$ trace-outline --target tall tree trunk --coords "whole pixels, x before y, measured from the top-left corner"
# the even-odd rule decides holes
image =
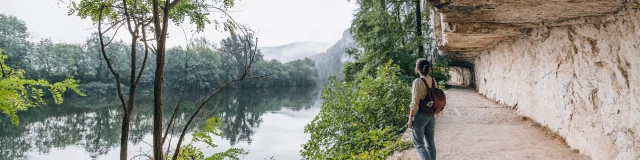
[[[130,115],[127,110],[123,110],[124,113],[122,121],[122,126],[120,148],[120,160],[128,160],[127,155],[129,134],[130,124]]]
[[[163,146],[162,137],[162,88],[164,69],[164,65],[165,57],[164,48],[158,47],[156,55],[156,66],[154,84],[154,118],[153,125],[154,127],[153,132],[153,136],[154,158],[157,160],[161,160],[163,155],[162,146]],[[161,41],[159,38],[157,46],[160,46]]]
[[[168,26],[168,16],[170,8],[169,1],[170,0],[166,0],[163,9],[162,19],[162,23],[160,22],[159,5],[159,0],[153,0],[153,21],[155,30],[155,34],[157,39],[156,64],[155,76],[154,81],[154,106],[153,127],[154,125],[153,134],[153,153],[155,160],[164,160],[162,148],[163,144],[162,139],[163,135],[162,134],[162,90],[165,60],[166,42],[166,38]],[[174,0],[174,2],[178,3],[178,0]]]
[[[422,42],[423,37],[422,30],[422,25],[421,6],[421,0],[415,0],[416,16],[416,31],[418,39],[418,56],[420,56],[424,55],[425,59],[427,56],[427,55],[424,51],[423,40]]]
[[[134,83],[136,79],[136,46],[137,36],[133,35],[131,43],[131,62],[130,79],[129,96],[127,100],[127,105],[124,110],[124,114],[122,123],[121,138],[121,143],[120,160],[128,160],[127,153],[128,143],[130,128],[130,119],[132,112],[133,107],[134,109],[134,99],[137,86]]]

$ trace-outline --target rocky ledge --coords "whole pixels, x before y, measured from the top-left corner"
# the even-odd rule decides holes
[[[525,35],[536,28],[580,24],[597,22],[589,22],[586,17],[600,16],[615,13],[628,8],[638,8],[640,0],[556,0],[550,1],[530,0],[428,0],[434,11],[431,18],[437,44],[441,54],[445,55],[451,59],[451,64],[455,66],[471,67],[475,56],[481,51],[492,48],[501,41]]]

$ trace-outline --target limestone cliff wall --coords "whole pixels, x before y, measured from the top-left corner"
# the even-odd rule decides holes
[[[451,76],[450,80],[449,81],[450,84],[461,85],[473,86],[472,83],[472,76],[471,71],[469,68],[455,67],[450,67],[449,73]]]
[[[640,12],[634,8],[618,13],[604,16],[584,18],[550,24],[542,24],[525,35],[500,42],[491,49],[477,52],[474,61],[474,71],[477,90],[482,94],[501,103],[516,108],[519,114],[526,116],[556,132],[566,139],[569,146],[595,159],[617,159],[621,160],[640,159]]]

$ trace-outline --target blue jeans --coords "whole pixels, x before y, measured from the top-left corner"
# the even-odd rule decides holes
[[[418,112],[414,117],[412,121],[412,136],[414,146],[422,160],[436,160],[436,149],[434,141],[434,135],[435,119],[433,115],[428,115]],[[425,138],[427,142],[427,146],[425,146]]]

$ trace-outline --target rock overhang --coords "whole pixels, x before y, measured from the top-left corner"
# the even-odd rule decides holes
[[[428,0],[432,8],[431,20],[434,31],[432,35],[435,39],[439,52],[450,59],[450,65],[454,66],[469,67],[473,66],[473,59],[479,52],[493,48],[496,44],[509,39],[527,35],[532,29],[541,27],[571,25],[578,23],[588,23],[584,21],[579,21],[568,23],[562,22],[587,17],[598,16],[616,13],[628,7],[637,7],[640,0]]]

